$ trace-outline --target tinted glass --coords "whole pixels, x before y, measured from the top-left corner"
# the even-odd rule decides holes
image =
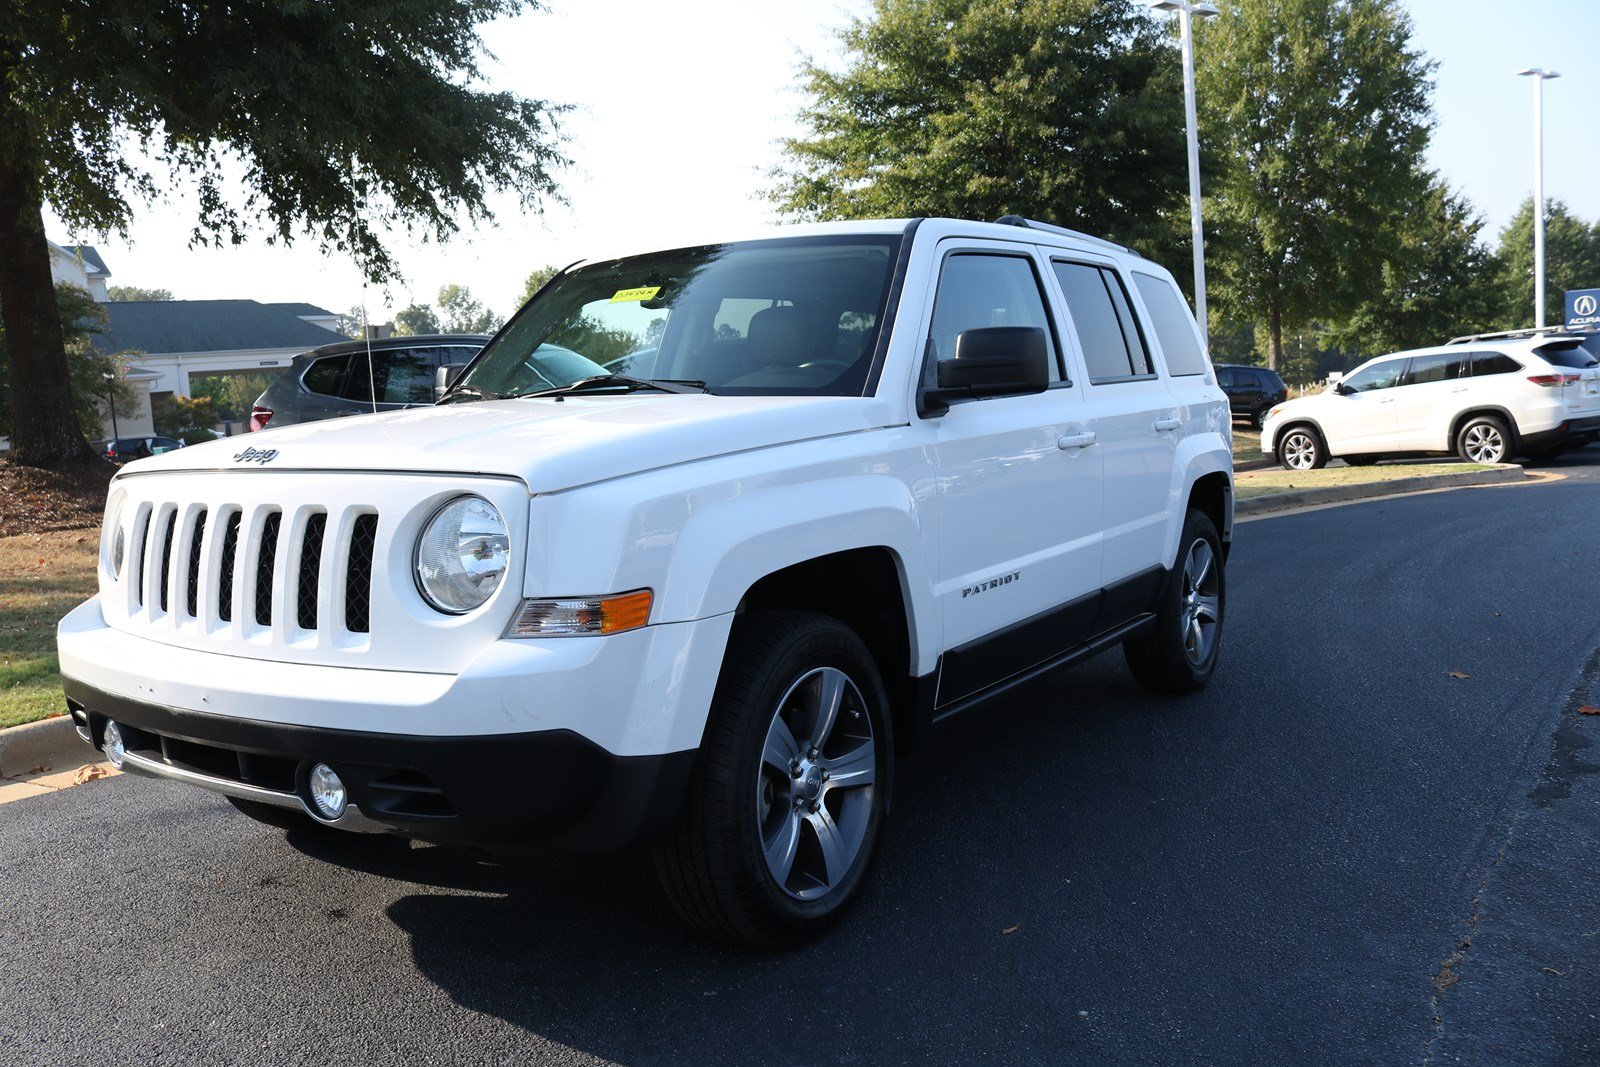
[[[957,335],[966,330],[994,326],[1044,327],[1049,344],[1050,329],[1041,288],[1031,260],[1020,256],[961,253],[948,256],[941,271],[930,333],[935,358],[951,358],[955,353]],[[1050,380],[1061,380],[1052,345]]]
[[[1123,315],[1118,312],[1118,300],[1126,305],[1119,281],[1095,265],[1057,261],[1053,265],[1065,295],[1068,309],[1083,349],[1086,367],[1091,382],[1112,380],[1148,373],[1148,362],[1141,345],[1135,350],[1130,349]]]
[[[1403,359],[1393,359],[1370,365],[1345,379],[1343,383],[1348,389],[1358,392],[1372,391],[1390,388],[1396,386],[1407,361]]]
[[[1256,372],[1262,380],[1265,387],[1269,392],[1286,392],[1286,385],[1278,374],[1270,370]]]
[[[1406,384],[1424,384],[1452,380],[1461,377],[1464,359],[1462,354],[1458,352],[1411,357]]]
[[[1225,390],[1229,390],[1235,388],[1235,372],[1229,368],[1222,368],[1217,370],[1217,377],[1219,386]]]
[[[1171,283],[1157,277],[1135,272],[1133,278],[1150,316],[1151,323],[1165,359],[1169,374],[1176,376],[1205,374],[1206,362],[1190,313],[1181,296]]]
[[[1568,344],[1548,345],[1534,351],[1553,366],[1571,369],[1584,369],[1600,366],[1600,361],[1577,342]]]
[[[711,392],[728,395],[860,395],[866,386],[901,237],[895,234],[819,238],[785,238],[679,250],[585,265],[562,274],[508,324],[459,383],[502,396],[526,394],[606,372],[636,377],[703,381]]]
[[[349,355],[327,357],[314,361],[302,377],[302,385],[311,392],[331,396],[338,395],[340,382],[350,359]]]
[[[1471,377],[1480,377],[1501,374],[1515,373],[1523,369],[1513,358],[1499,352],[1481,351],[1471,353],[1468,357]]]
[[[431,404],[433,400],[434,370],[436,362],[432,357],[432,348],[377,351],[372,352],[372,369],[370,386],[364,354],[358,354],[342,394],[347,399],[369,403],[372,398],[371,388],[376,388],[378,402],[386,404]]]

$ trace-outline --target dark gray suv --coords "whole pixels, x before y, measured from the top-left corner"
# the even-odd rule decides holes
[[[451,334],[392,337],[370,342],[355,340],[326,345],[299,355],[254,403],[249,423],[251,431],[301,422],[433,404],[438,368],[468,363],[490,338],[482,335]],[[367,356],[370,344],[370,368]]]

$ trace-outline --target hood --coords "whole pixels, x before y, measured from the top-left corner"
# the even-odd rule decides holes
[[[534,492],[550,492],[648,470],[755,449],[888,426],[889,404],[872,397],[726,397],[703,394],[631,394],[473,402],[311,422],[218,440],[131,463],[123,469],[129,475],[173,471],[232,470],[405,471],[517,476]]]

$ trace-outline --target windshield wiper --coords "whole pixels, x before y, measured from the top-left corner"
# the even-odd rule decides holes
[[[653,390],[674,394],[705,393],[709,391],[702,380],[646,379],[614,374],[587,376],[564,386],[514,395],[512,398],[551,396],[558,398],[599,388],[620,386],[626,392]]]

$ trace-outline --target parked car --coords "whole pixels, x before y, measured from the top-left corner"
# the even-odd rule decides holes
[[[1220,364],[1216,366],[1217,383],[1227,395],[1232,417],[1246,419],[1251,427],[1259,429],[1266,412],[1287,399],[1287,386],[1276,372],[1268,368],[1231,364]]]
[[[788,945],[829,925],[862,886],[886,823],[897,760],[924,747],[933,726],[1106,649],[1121,646],[1135,681],[1162,693],[1192,693],[1213,677],[1223,633],[1234,493],[1225,403],[1182,295],[1167,270],[1113,243],[1016,218],[999,224],[931,219],[792,226],[771,237],[588,263],[562,273],[516,315],[437,406],[193,447],[136,465],[111,483],[96,597],[61,621],[58,646],[70,711],[81,735],[126,772],[176,780],[226,795],[246,815],[280,828],[398,833],[496,856],[540,849],[601,849],[650,838],[666,893],[686,921],[707,935],[765,947]]]
[[[145,436],[125,437],[106,441],[99,444],[105,459],[119,465],[133,460],[157,455],[184,447],[184,442],[161,436],[149,435]]]
[[[1264,424],[1262,448],[1290,470],[1316,469],[1335,456],[1360,465],[1388,457],[1453,453],[1470,462],[1497,463],[1519,456],[1538,460],[1551,458],[1565,449],[1589,443],[1600,433],[1600,361],[1588,351],[1589,339],[1562,334],[1459,339],[1450,345],[1382,356],[1365,363],[1321,394],[1298,398],[1272,408]]]
[[[344,416],[395,410],[434,403],[437,374],[442,367],[461,367],[472,359],[490,338],[482,335],[450,334],[394,337],[377,340],[336,342],[298,355],[254,403],[249,423],[249,431]]]

